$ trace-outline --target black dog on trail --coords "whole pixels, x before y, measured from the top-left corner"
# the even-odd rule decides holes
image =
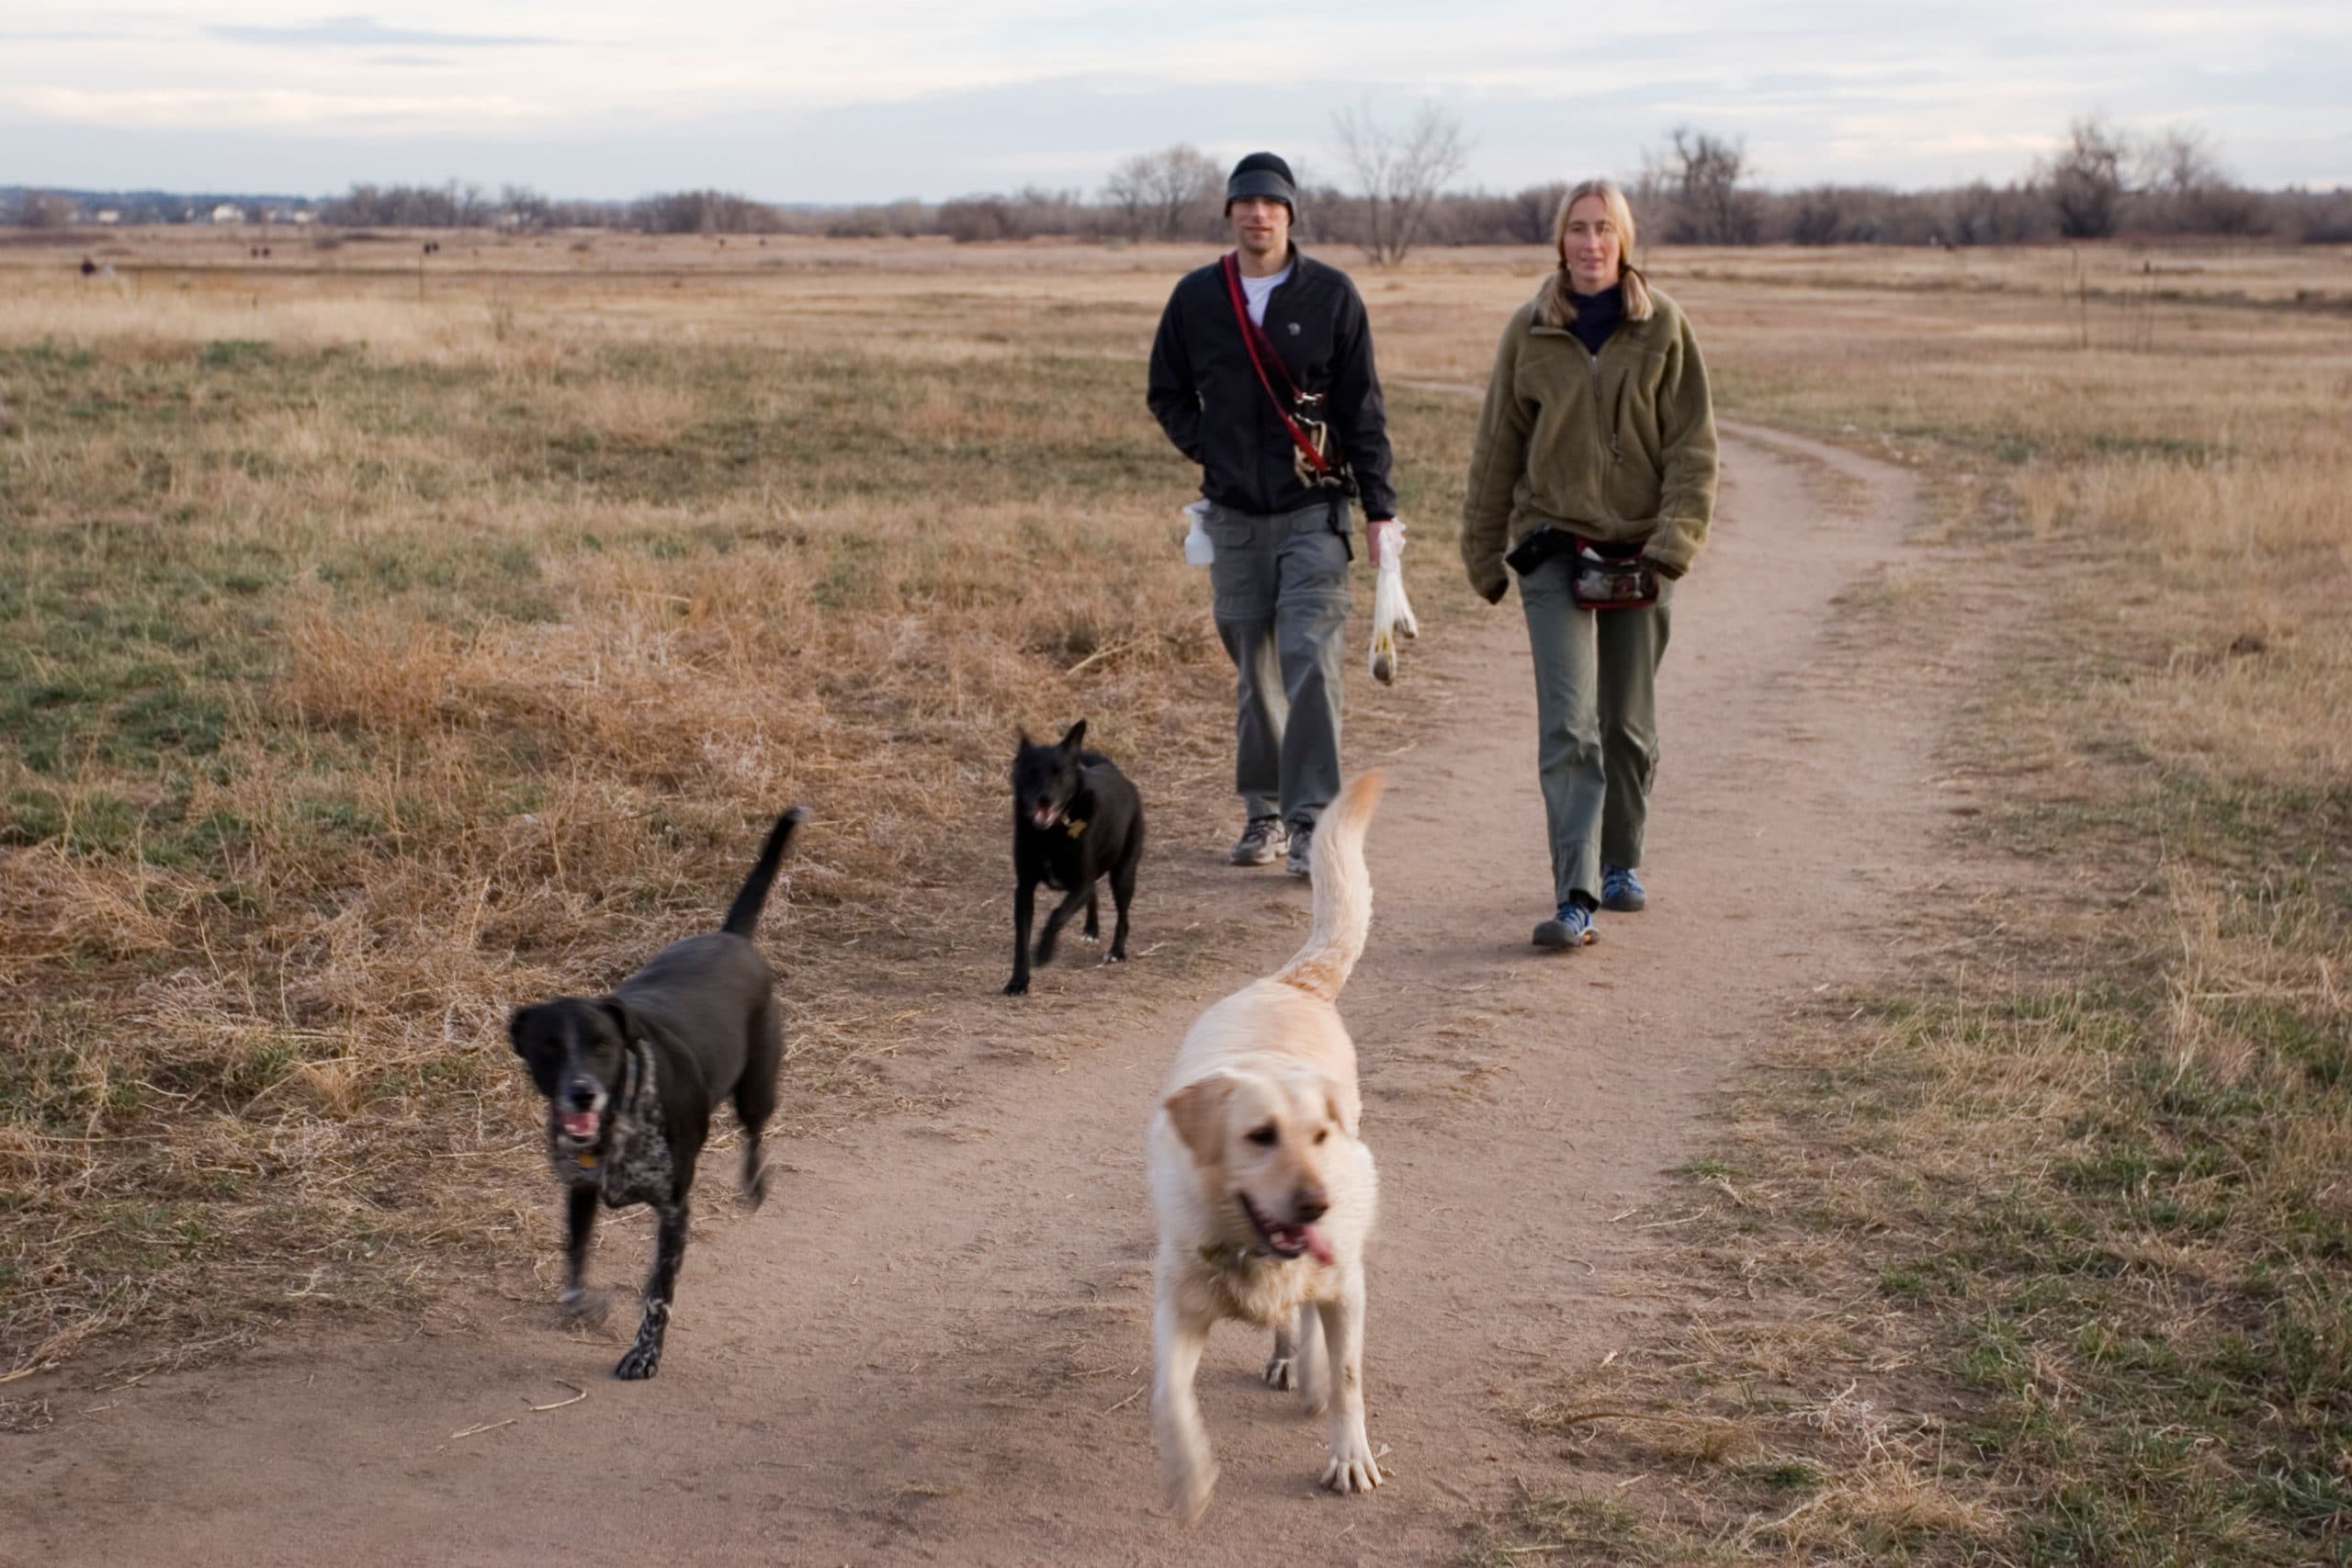
[[[549,1151],[557,1179],[568,1189],[565,1278],[559,1302],[571,1314],[601,1316],[604,1302],[584,1290],[584,1262],[599,1201],[615,1209],[650,1202],[660,1216],[654,1261],[643,1289],[643,1316],[634,1343],[614,1370],[621,1380],[649,1379],[658,1371],[676,1276],[688,1234],[688,1199],[698,1156],[718,1100],[730,1096],[745,1136],[741,1171],[743,1192],[755,1210],[765,1196],[765,1168],[760,1139],[775,1105],[783,1039],[772,971],[751,940],[802,808],[795,807],[777,819],[719,931],[689,937],[665,948],[605,998],[565,997],[518,1009],[510,1018],[510,1038],[548,1105]]]
[[[1061,928],[1082,902],[1085,911],[1084,937],[1100,939],[1096,881],[1108,874],[1115,905],[1115,928],[1106,962],[1125,962],[1130,907],[1145,836],[1142,805],[1135,787],[1107,757],[1080,749],[1087,724],[1081,719],[1055,745],[1040,745],[1023,734],[1012,766],[1015,953],[1013,973],[1004,988],[1006,996],[1024,995],[1029,988],[1031,966],[1029,942],[1037,885],[1065,893],[1062,902],[1049,913],[1035,943],[1035,962],[1041,965],[1050,963]]]

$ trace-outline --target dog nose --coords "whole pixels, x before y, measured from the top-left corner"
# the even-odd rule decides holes
[[[1293,1209],[1295,1224],[1306,1224],[1317,1221],[1328,1212],[1329,1205],[1323,1191],[1315,1188],[1302,1188],[1294,1196]]]
[[[582,1111],[592,1109],[596,1100],[596,1090],[593,1085],[574,1084],[567,1090],[567,1099],[573,1109]]]

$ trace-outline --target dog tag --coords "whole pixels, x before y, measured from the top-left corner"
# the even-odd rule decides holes
[[[1082,835],[1089,823],[1083,819],[1071,819],[1067,826],[1068,835],[1074,839]]]
[[[575,1156],[577,1165],[582,1169],[594,1169],[598,1164],[598,1156],[590,1153],[581,1153]]]

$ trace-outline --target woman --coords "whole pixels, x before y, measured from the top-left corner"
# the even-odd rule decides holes
[[[1537,946],[1571,949],[1594,941],[1597,910],[1641,910],[1646,898],[1639,875],[1647,803],[1658,757],[1654,676],[1668,641],[1670,587],[1692,565],[1710,521],[1716,482],[1715,429],[1703,365],[1683,313],[1631,265],[1636,226],[1625,197],[1611,181],[1589,180],[1571,190],[1555,223],[1558,268],[1506,327],[1492,371],[1470,467],[1461,543],[1471,584],[1490,603],[1498,603],[1517,570],[1537,678],[1540,778],[1546,804],[1556,911],[1534,929]]]

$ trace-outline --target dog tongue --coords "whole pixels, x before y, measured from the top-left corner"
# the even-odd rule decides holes
[[[1328,1239],[1314,1225],[1301,1227],[1302,1237],[1309,1252],[1318,1263],[1329,1267],[1335,1262],[1336,1254]]]
[[[566,1112],[562,1119],[562,1125],[567,1135],[579,1139],[592,1139],[597,1132],[598,1121],[596,1113],[590,1111]]]

